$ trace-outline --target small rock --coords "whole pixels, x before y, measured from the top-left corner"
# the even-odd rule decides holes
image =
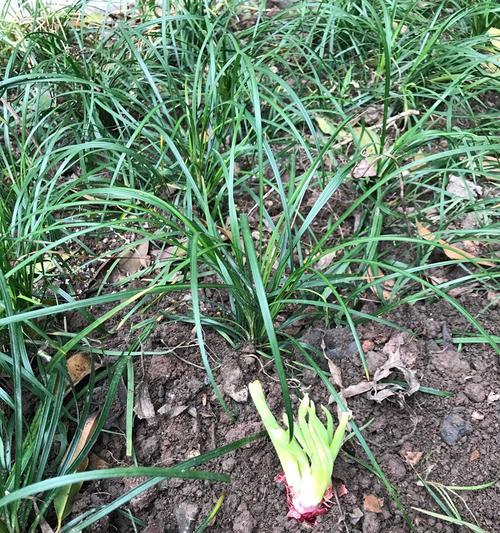
[[[471,433],[473,429],[470,423],[457,414],[449,414],[444,417],[441,423],[440,430],[441,439],[449,445],[453,445],[461,438]]]
[[[222,387],[223,392],[237,402],[246,402],[248,398],[248,390],[243,381],[243,374],[241,368],[232,360],[226,360],[223,363],[221,371]]]
[[[177,507],[175,511],[175,515],[177,523],[179,533],[188,533],[191,531],[191,527],[198,514],[199,510],[198,506],[192,503],[187,502],[183,502]]]
[[[377,514],[370,512],[366,512],[363,524],[362,533],[379,533],[382,527],[381,522]]]
[[[346,359],[351,357],[358,352],[356,342],[354,341],[352,333],[349,328],[343,327],[336,327],[336,328],[325,330],[321,345],[324,347],[324,352],[327,358],[334,360],[339,359]]]
[[[355,525],[364,515],[363,511],[358,507],[355,507],[351,513],[349,513],[350,520],[353,525]]]
[[[234,468],[236,464],[236,461],[234,457],[230,456],[226,456],[222,461],[222,468],[224,472],[231,472]]]
[[[238,508],[236,512],[236,517],[233,523],[233,533],[252,533],[254,529],[256,524],[255,520],[250,512],[247,508],[246,504],[242,503]]]
[[[486,392],[483,384],[477,383],[468,383],[465,387],[464,393],[470,400],[476,403],[481,403],[485,401],[486,397]]]

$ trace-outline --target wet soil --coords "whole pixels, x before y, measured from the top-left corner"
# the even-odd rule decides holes
[[[497,354],[487,344],[452,344],[451,338],[472,336],[469,322],[445,302],[429,302],[402,307],[386,318],[406,329],[402,332],[371,320],[357,327],[372,376],[397,349],[403,365],[412,372],[421,385],[452,393],[448,398],[418,391],[410,396],[399,393],[377,403],[365,393],[347,399],[357,425],[364,427],[363,435],[398,494],[402,504],[412,521],[415,532],[449,532],[462,530],[415,511],[413,507],[439,511],[426,489],[418,484],[420,479],[449,485],[470,486],[498,479],[500,456],[500,380]],[[255,410],[245,395],[245,384],[257,378],[263,381],[271,407],[277,415],[282,409],[279,388],[271,366],[250,344],[231,349],[218,335],[207,330],[206,341],[216,378],[237,418],[232,423],[215,399],[202,366],[191,326],[163,321],[142,348],[145,353],[160,351],[164,354],[136,358],[136,389],[151,402],[154,412],[141,419],[137,417],[134,424],[134,449],[139,466],[168,466],[261,430]],[[225,499],[209,531],[239,533],[301,531],[311,527],[288,518],[284,488],[273,480],[281,467],[268,439],[262,438],[203,467],[231,475],[230,484],[171,479],[158,484],[124,506],[139,520],[137,529],[149,533],[192,531],[207,517],[222,494]],[[358,462],[369,463],[356,439],[350,439],[338,460],[334,475],[344,483],[349,493],[335,500],[329,512],[317,520],[314,530],[318,532],[389,533],[412,531],[377,477]],[[341,373],[344,387],[364,381],[364,373],[358,354],[353,350],[351,333],[344,328],[325,329],[321,322],[308,325],[302,335],[321,367],[328,370],[328,356]],[[118,400],[112,422],[93,450],[94,467],[131,465],[131,460],[125,456],[123,406]],[[499,532],[500,485],[485,490],[460,492],[482,528],[492,533]],[[107,480],[84,485],[74,503],[75,514],[110,501],[146,480]],[[496,306],[490,305],[485,316],[486,295],[465,293],[460,301],[493,335],[500,332],[500,315]],[[307,390],[317,403],[329,404],[329,394],[315,373],[305,368],[290,382],[294,400]],[[90,527],[88,531],[135,531],[127,514],[116,512]],[[474,522],[459,499],[455,501],[464,519]],[[378,499],[378,513],[367,510],[374,496]]]

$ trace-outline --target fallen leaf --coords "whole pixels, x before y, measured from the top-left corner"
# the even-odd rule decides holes
[[[404,456],[406,463],[412,466],[416,466],[419,463],[423,456],[423,452],[421,451],[405,451]]]
[[[451,195],[471,200],[477,198],[482,195],[483,188],[471,181],[456,175],[450,175],[448,183],[446,190]]]
[[[330,120],[320,115],[317,115],[314,117],[321,132],[327,135],[333,135],[337,129],[338,127]]]
[[[372,156],[368,157],[362,159],[354,168],[351,173],[352,177],[357,179],[367,177],[375,177],[377,174],[376,164],[377,158]]]
[[[415,372],[407,367],[401,360],[400,350],[398,349],[389,354],[388,360],[379,368],[374,373],[372,381],[363,381],[345,388],[342,392],[344,398],[347,398],[368,392],[370,393],[369,398],[379,403],[388,398],[395,395],[406,396],[410,396],[419,390],[420,384],[416,377]],[[381,380],[389,377],[394,371],[399,371],[403,376],[407,384],[404,388],[398,384],[390,383],[381,383]]]
[[[103,459],[98,455],[94,453],[90,453],[89,455],[88,468],[92,470],[106,469],[110,467],[109,463]]]
[[[330,373],[330,380],[332,384],[339,388],[341,391],[343,388],[342,379],[341,375],[341,371],[339,367],[330,359],[328,359],[328,365]]]
[[[113,281],[118,281],[118,280],[131,275],[148,266],[150,261],[150,256],[148,255],[149,249],[149,242],[145,241],[140,244],[132,251],[128,255],[123,257],[118,263],[116,271]]]
[[[473,450],[470,457],[470,461],[473,462],[479,459],[480,455],[479,451],[475,449],[476,450]]]
[[[58,489],[54,497],[53,503],[56,513],[58,523],[57,532],[61,529],[63,520],[70,514],[72,505],[72,500],[81,487],[82,483],[75,483],[73,484],[64,486]],[[76,459],[84,448],[94,432],[98,421],[98,413],[94,413],[87,418],[84,425],[78,441],[70,457],[70,463]],[[87,468],[89,461],[88,457],[84,457],[76,469],[76,473],[83,471]]]
[[[365,393],[373,389],[373,382],[363,381],[357,384],[346,387],[343,391],[343,397],[347,399],[354,396]]]
[[[90,374],[92,367],[92,362],[91,357],[87,354],[79,352],[67,358],[67,369],[68,375],[73,385],[75,385],[88,375]]]
[[[380,284],[382,288],[381,294],[384,301],[386,301],[390,299],[392,295],[392,289],[396,280],[391,279],[385,281]],[[383,277],[386,274],[378,267],[378,274],[375,276],[370,266],[369,268],[368,266],[366,278],[369,283],[373,282],[377,278]],[[377,285],[372,285],[370,288],[373,293],[376,297],[380,298],[379,290]]]
[[[349,493],[349,492],[345,484],[338,480],[335,483],[335,490],[338,497],[341,497]]]
[[[380,146],[380,137],[372,127],[361,127],[357,126],[349,129],[342,129],[337,133],[336,138],[341,144],[346,144],[354,142],[358,150],[367,156],[377,154]],[[326,117],[320,115],[316,115],[315,118],[319,128],[325,135],[334,135],[338,128],[338,125]]]
[[[167,415],[171,418],[174,418],[178,416],[184,412],[188,409],[188,405],[182,405],[172,406],[169,404],[165,404],[158,409],[158,414],[161,415]]]
[[[173,259],[185,257],[187,253],[186,248],[178,245],[174,245],[166,247],[162,250],[154,250],[150,252],[150,257],[155,259],[157,261],[162,261],[173,260]]]
[[[156,416],[153,404],[152,404],[148,387],[144,382],[138,384],[136,391],[136,396],[134,410],[139,419],[151,419]]]
[[[71,257],[71,255],[67,253],[60,253],[55,252],[49,253],[43,255],[40,261],[36,263],[34,269],[36,273],[47,273],[53,270],[57,265],[54,258],[59,258],[62,262],[69,260]]]
[[[478,264],[485,266],[494,266],[494,263],[483,259],[479,259],[474,255],[459,248],[453,245],[448,244],[445,240],[439,239],[426,227],[417,221],[416,224],[419,236],[425,240],[439,243],[443,248],[442,250],[445,255],[451,259],[463,260],[468,259],[472,260]]]
[[[482,166],[485,174],[485,177],[497,180],[500,175],[500,156],[490,156],[488,155],[484,157]],[[495,208],[495,206],[492,207]]]
[[[321,256],[315,264],[316,269],[321,270],[323,270],[327,268],[332,263],[335,258],[338,252],[334,251]]]
[[[368,156],[377,154],[380,146],[380,137],[372,128],[368,127],[352,127],[353,134],[352,135],[353,139],[359,150]]]
[[[487,33],[490,38],[490,41],[493,46],[494,47],[498,50],[500,50],[500,28],[492,27],[488,29]]]
[[[369,512],[378,513],[383,513],[382,508],[384,501],[382,498],[378,498],[377,496],[371,494],[366,496],[365,496],[363,505],[365,510]]]
[[[390,357],[392,354],[397,353],[403,364],[412,369],[416,364],[419,353],[419,348],[413,336],[405,332],[395,332],[385,344],[381,351]]]

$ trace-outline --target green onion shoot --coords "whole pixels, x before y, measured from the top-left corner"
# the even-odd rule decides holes
[[[318,417],[314,404],[306,394],[301,401],[298,410],[298,418],[294,424],[293,438],[291,439],[288,427],[282,428],[268,407],[261,383],[257,380],[249,384],[249,391],[252,399],[273,444],[284,472],[274,478],[279,482],[285,482],[287,490],[287,498],[289,509],[288,516],[301,521],[314,523],[317,516],[325,514],[331,506],[331,497],[333,496],[332,479],[334,463],[342,445],[346,429],[350,416],[350,412],[342,412],[338,425],[334,432],[334,424],[332,415],[324,406],[320,406],[326,419],[326,427]],[[285,415],[284,421],[287,427]]]

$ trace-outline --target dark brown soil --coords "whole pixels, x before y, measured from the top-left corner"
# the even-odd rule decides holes
[[[489,346],[476,344],[449,345],[449,334],[464,336],[472,334],[468,321],[444,302],[427,302],[401,308],[389,318],[414,333],[401,333],[375,322],[366,323],[358,329],[372,371],[384,363],[392,349],[399,345],[401,360],[414,372],[421,385],[454,393],[452,397],[444,398],[420,392],[408,397],[393,396],[378,404],[362,394],[347,401],[359,427],[371,421],[363,433],[419,532],[449,532],[462,530],[414,511],[412,507],[440,511],[424,488],[418,485],[419,477],[449,485],[474,485],[498,479],[500,456],[499,438],[500,414],[498,356]],[[234,423],[229,420],[217,402],[207,382],[190,326],[174,323],[161,323],[143,348],[145,352],[172,349],[169,355],[147,356],[137,360],[136,367],[138,388],[148,391],[155,410],[154,418],[135,420],[134,446],[138,464],[145,466],[167,466],[256,432],[262,427],[250,401],[235,402],[227,393],[240,400],[246,384],[257,377],[264,383],[272,409],[277,414],[283,409],[271,366],[255,355],[251,345],[232,350],[215,333],[207,332],[207,343],[218,381],[237,417]],[[210,512],[221,495],[225,494],[224,503],[209,531],[239,533],[300,531],[310,527],[288,519],[283,487],[273,480],[281,467],[269,441],[261,439],[204,467],[230,474],[232,482],[226,485],[203,481],[173,480],[163,482],[130,502],[128,509],[145,524],[137,527],[148,533],[193,531]],[[319,518],[314,529],[318,532],[397,533],[411,530],[376,477],[345,454],[337,460],[335,476],[344,482],[349,492],[338,500],[327,514]],[[343,329],[324,331],[321,324],[313,325],[306,333],[305,339],[332,356],[341,371],[344,387],[362,381],[363,373],[359,358],[350,348],[350,333]],[[101,438],[94,450],[94,462],[112,467],[132,464],[125,454],[122,407],[117,401],[117,411],[108,433]],[[500,488],[498,484],[490,489],[460,493],[482,527],[492,533],[499,532]],[[74,510],[77,514],[111,500],[144,480],[114,480],[85,485],[75,501]],[[481,315],[486,297],[466,295],[464,305],[493,333],[498,335],[500,319],[497,308],[489,308],[487,317]],[[328,404],[328,392],[313,372],[305,370],[299,381],[317,403]],[[445,443],[441,434],[442,419],[451,413],[466,429],[466,434],[454,444]],[[115,513],[91,527],[89,531],[135,531],[125,514]],[[366,512],[363,501],[369,494],[383,500],[380,513]],[[344,447],[349,455],[368,462],[359,444],[353,439]],[[464,519],[473,521],[461,502],[456,500]],[[319,363],[327,369],[324,357]]]

